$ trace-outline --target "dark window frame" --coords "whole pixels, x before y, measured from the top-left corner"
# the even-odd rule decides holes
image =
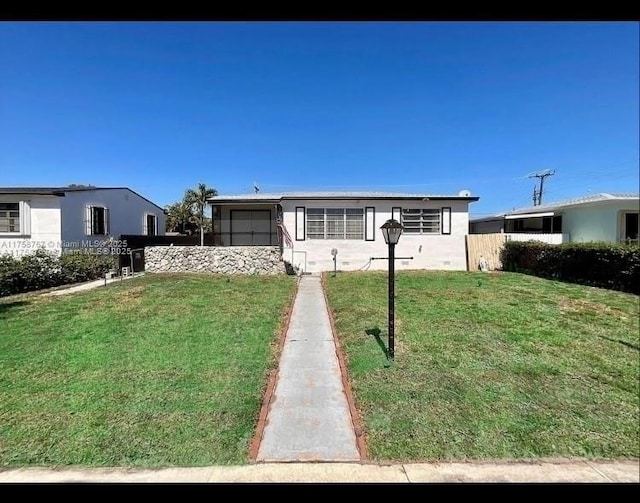
[[[153,236],[157,235],[157,224],[158,220],[156,215],[152,213],[145,213],[146,236]],[[150,226],[150,218],[152,224]]]
[[[20,234],[21,230],[21,206],[19,202],[0,202],[0,234]],[[1,207],[5,205],[5,209]],[[17,215],[13,214],[17,212]]]

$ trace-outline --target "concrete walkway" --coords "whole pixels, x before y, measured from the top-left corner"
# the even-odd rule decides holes
[[[350,411],[344,388],[330,321],[319,276],[301,276],[279,364],[278,378],[267,416],[267,422],[257,455],[257,461],[356,461],[360,459]]]
[[[100,279],[86,282],[72,286],[58,289],[42,294],[46,296],[54,296],[65,295],[82,291],[85,291],[103,286],[110,283],[124,281],[134,277],[138,277],[145,274],[143,272],[123,277],[121,276],[115,278],[105,279]]]

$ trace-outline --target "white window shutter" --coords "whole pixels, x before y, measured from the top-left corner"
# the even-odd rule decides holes
[[[92,234],[92,224],[93,208],[90,206],[88,204],[85,208],[85,235],[87,235],[88,236]]]
[[[441,210],[442,214],[441,215],[441,233],[446,235],[451,234],[451,207],[442,207]]]
[[[30,205],[29,201],[21,201],[19,205],[20,225],[20,234],[25,235],[30,235],[31,231],[30,227],[31,219]]]
[[[305,241],[305,217],[306,207],[295,207],[295,241]]]
[[[147,218],[147,214],[145,213],[143,213],[142,218],[143,222],[142,223],[142,233],[143,235],[147,235],[148,233]]]
[[[105,207],[104,210],[104,223],[105,235],[110,235],[110,214],[109,209]]]
[[[376,232],[375,225],[375,207],[365,207],[365,241],[374,241]]]

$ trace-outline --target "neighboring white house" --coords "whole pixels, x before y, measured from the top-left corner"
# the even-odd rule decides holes
[[[387,248],[379,226],[392,217],[404,224],[404,230],[395,251],[397,269],[466,270],[465,238],[469,227],[469,203],[480,199],[469,195],[468,191],[463,191],[457,196],[445,196],[367,192],[318,192],[216,196],[208,199],[213,208],[214,229],[219,229],[219,241],[224,246],[237,246],[280,245],[283,259],[304,272],[309,273],[334,270],[356,270],[387,269]]]
[[[26,188],[0,187],[0,255],[8,253],[17,256],[42,248],[59,253],[65,249],[96,249],[106,247],[108,242],[113,248],[126,247],[125,243],[119,243],[119,236],[124,234],[147,235],[163,235],[165,228],[165,214],[163,209],[129,188]]]
[[[586,242],[595,241],[618,242],[638,242],[640,198],[638,194],[617,194],[602,193],[569,200],[520,209],[486,218],[475,218],[470,220],[470,234],[479,234],[503,232],[521,240],[520,236],[530,238],[544,235],[547,242]]]

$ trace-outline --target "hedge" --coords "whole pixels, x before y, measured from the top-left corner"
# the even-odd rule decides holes
[[[102,278],[115,265],[114,257],[110,256],[84,253],[70,253],[59,255],[43,250],[37,250],[36,252],[16,258],[8,254],[0,255],[0,297],[9,295]]]
[[[568,243],[553,245],[535,241],[520,242],[507,241],[501,251],[501,259],[504,271],[519,272],[569,282],[640,294],[640,247],[636,245],[617,244],[601,242],[579,243]]]

